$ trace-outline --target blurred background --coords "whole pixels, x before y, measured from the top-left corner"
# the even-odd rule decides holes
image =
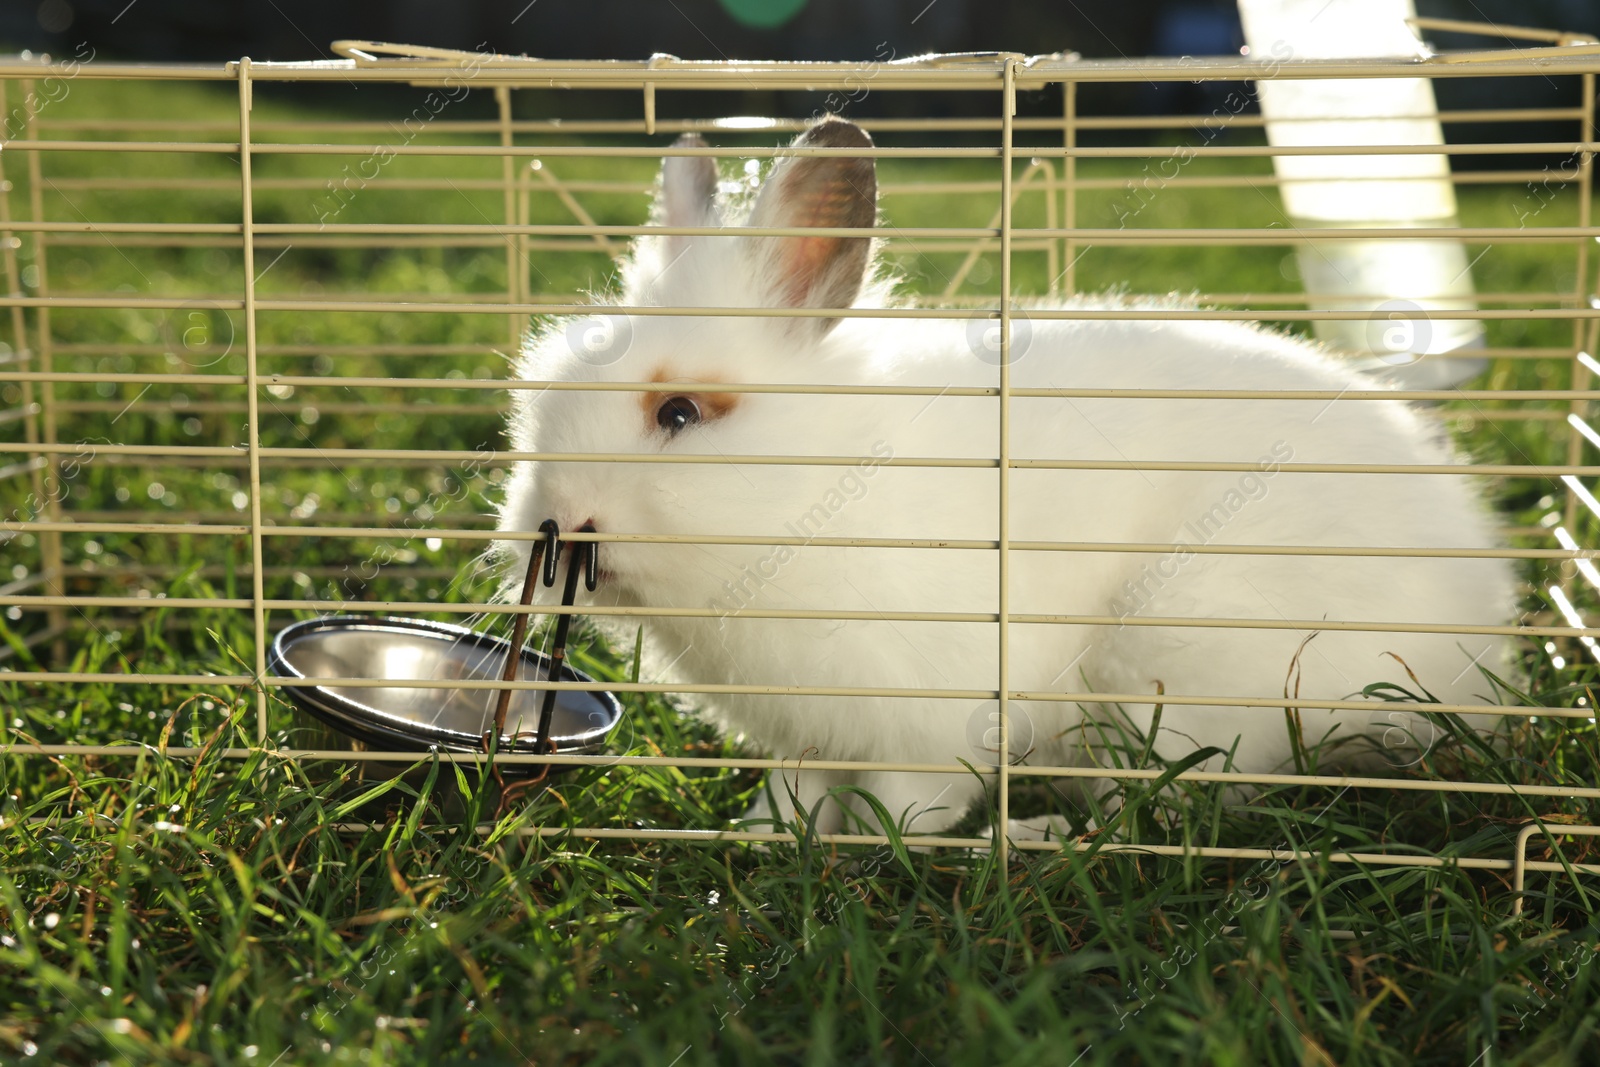
[[[687,59],[886,60],[930,52],[1005,50],[1033,54],[1073,50],[1089,58],[1222,54],[1238,50],[1242,42],[1238,12],[1231,0],[1061,0],[683,0],[420,0],[275,0],[246,4],[198,3],[192,0],[11,0],[0,6],[0,47],[67,54],[85,43],[100,57],[129,60],[220,61],[248,55],[257,60],[305,60],[329,56],[328,44],[337,38],[360,38],[560,58],[639,59],[661,51]],[[1600,33],[1600,4],[1593,0],[1417,0],[1421,15]],[[1130,84],[1096,87],[1080,103],[1084,113],[1127,114],[1209,109],[1208,100],[1224,97],[1231,87],[1214,83],[1208,86]],[[1570,102],[1577,89],[1571,80],[1524,79],[1523,104]],[[814,101],[749,100],[750,111],[814,110]],[[863,117],[894,107],[897,94],[876,94],[851,109]],[[1443,106],[1475,106],[1470,85],[1456,85],[1441,92]],[[1484,46],[1485,40],[1437,33],[1433,42],[1441,48]],[[969,96],[943,102],[952,113],[989,106]],[[1023,102],[1024,109],[1055,110],[1049,98]],[[636,101],[617,99],[618,111],[636,109]]]
[[[1236,50],[1242,42],[1236,6],[1228,0],[1124,0],[1118,3],[1032,0],[566,0],[393,0],[270,0],[248,4],[199,3],[187,0],[10,0],[0,7],[0,42],[36,50],[58,50],[85,40],[99,52],[127,59],[216,61],[247,54],[256,59],[301,60],[324,56],[331,39],[353,37],[471,49],[485,41],[492,50],[552,58],[638,59],[659,51],[694,59],[871,60],[886,45],[901,56],[933,51],[1009,50],[1033,54],[1072,49],[1088,57],[1212,54]],[[1593,0],[1418,0],[1419,14],[1600,33],[1600,5]]]
[[[1031,55],[1075,51],[1087,59],[1236,53],[1244,39],[1233,0],[1060,0],[541,0],[275,0],[246,4],[201,3],[194,0],[8,0],[0,6],[0,49],[137,61],[306,60],[329,57],[332,40],[351,38],[572,59],[639,59],[663,52],[687,59],[844,60],[885,62],[929,52],[1013,51]],[[988,94],[869,93],[844,105],[824,92],[665,94],[660,105],[663,119],[716,113],[803,116],[835,109],[862,120],[904,115],[971,116],[993,113]],[[1082,85],[1076,107],[1083,116],[1210,113],[1241,86],[1235,83],[1127,82]],[[1593,0],[1417,0],[1419,15],[1585,32],[1600,36],[1600,4]],[[1441,108],[1575,106],[1580,89],[1577,78],[1439,79],[1435,88]],[[414,94],[399,86],[351,86],[347,94],[331,94],[304,86],[273,86],[272,95],[315,109],[375,117],[411,107]],[[630,93],[561,93],[560,100],[530,89],[519,94],[518,114],[557,112],[570,119],[634,117],[640,104]],[[1566,139],[1571,130],[1533,122],[1516,130],[1457,122],[1446,130],[1450,142]],[[1019,115],[1059,116],[1062,89],[1053,86],[1019,96]],[[1440,49],[1500,45],[1480,37],[1438,33],[1428,37]],[[457,114],[488,119],[495,106],[487,93],[473,93]],[[1489,159],[1467,155],[1453,160],[1460,169],[1477,169]],[[1118,134],[1088,134],[1084,143],[1117,142]],[[1259,110],[1249,93],[1245,113]]]

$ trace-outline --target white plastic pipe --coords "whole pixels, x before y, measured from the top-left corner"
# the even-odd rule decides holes
[[[1410,388],[1447,388],[1483,371],[1484,359],[1427,357],[1483,346],[1481,321],[1431,319],[1429,310],[1471,310],[1477,307],[1467,252],[1462,243],[1444,240],[1310,241],[1298,248],[1298,260],[1304,285],[1322,309],[1371,311],[1370,320],[1315,323],[1317,337]],[[1446,155],[1358,155],[1273,157],[1291,225],[1306,230],[1331,227],[1447,227],[1457,225],[1457,207]],[[1289,80],[1265,77],[1256,84],[1271,146],[1445,144],[1431,81],[1423,78]],[[1412,0],[1238,0],[1250,55],[1275,68],[1294,58],[1422,57],[1428,53],[1405,20],[1415,14]]]

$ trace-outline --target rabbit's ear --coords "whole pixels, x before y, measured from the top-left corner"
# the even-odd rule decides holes
[[[668,156],[663,161],[661,187],[657,216],[660,224],[675,227],[695,227],[712,226],[718,223],[715,201],[718,173],[715,160],[708,156]],[[707,144],[698,134],[684,133],[673,143],[675,148],[707,148]],[[692,238],[681,236],[670,236],[665,239],[669,250],[669,259],[681,253]]]
[[[775,166],[760,193],[748,224],[754,227],[787,228],[871,228],[876,216],[875,162],[871,157],[802,156],[784,158]],[[849,308],[857,299],[870,263],[872,240],[869,236],[750,237],[757,259],[782,301],[791,307]],[[859,126],[831,117],[810,128],[795,141],[793,148],[872,149],[873,141]],[[795,319],[824,333],[838,323],[837,319]]]

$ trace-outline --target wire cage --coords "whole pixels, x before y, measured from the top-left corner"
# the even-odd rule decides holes
[[[1520,624],[1449,631],[1522,637],[1528,662],[1569,671],[1600,655],[1584,613],[1600,600],[1600,576],[1582,539],[1600,528],[1589,416],[1597,337],[1592,215],[1595,87],[1600,45],[1579,36],[1495,29],[1516,46],[1406,60],[1131,59],[976,54],[846,63],[572,62],[342,41],[338,62],[125,65],[85,56],[0,61],[0,109],[7,117],[0,199],[9,345],[0,360],[6,657],[0,682],[55,706],[54,717],[7,718],[11,758],[198,756],[207,741],[200,710],[247,700],[255,740],[278,758],[411,766],[416,752],[319,750],[293,745],[283,689],[313,682],[268,671],[270,636],[293,619],[331,613],[475,618],[499,626],[526,608],[489,601],[494,579],[473,564],[497,534],[491,512],[511,463],[540,457],[510,451],[501,435],[510,355],[538,316],[585,314],[645,222],[662,155],[709,155],[722,161],[722,181],[753,183],[809,116],[751,117],[717,110],[729,91],[815,101],[836,112],[870,94],[895,95],[899,117],[865,121],[882,172],[883,248],[918,293],[897,315],[966,319],[1012,343],[1017,320],[1106,316],[1071,297],[1122,281],[1138,292],[1198,291],[1193,306],[1118,310],[1118,317],[1243,319],[1296,327],[1387,324],[1394,316],[1303,287],[1291,261],[1312,240],[1276,206],[1287,182],[1273,160],[1373,154],[1442,159],[1440,145],[1269,144],[1255,109],[1226,102],[1209,113],[1111,117],[1079,113],[1082,92],[1116,82],[1244,88],[1246,82],[1334,79],[1570,79],[1582,84],[1576,105],[1444,110],[1443,124],[1492,133],[1449,146],[1463,219],[1409,230],[1328,227],[1315,242],[1459,241],[1484,264],[1473,300],[1429,308],[1431,324],[1482,323],[1487,341],[1434,358],[1493,361],[1470,388],[1405,386],[1378,396],[1431,404],[1474,453],[1441,477],[1477,477],[1502,491],[1505,548],[1527,578]],[[926,845],[989,848],[1004,838],[1014,784],[1075,778],[1160,779],[1162,769],[1020,765],[1007,755],[1017,710],[1037,701],[1119,701],[1207,706],[1214,694],[1022,691],[1007,683],[1008,631],[1028,621],[1005,609],[1006,560],[1024,552],[1171,554],[1175,544],[1012,543],[1004,520],[1009,472],[1028,466],[1000,439],[984,465],[1000,477],[1000,536],[965,545],[918,537],[756,537],[755,544],[879,553],[981,550],[999,558],[1000,610],[986,619],[1001,652],[994,686],[936,695],[994,706],[998,759],[896,770],[985,773],[993,782],[1000,836],[948,834],[919,839]],[[1600,788],[1325,774],[1305,769],[1272,774],[1185,770],[1190,781],[1524,795],[1534,803],[1592,804]],[[387,119],[281,117],[273,102],[287,84],[312,95],[375,83],[416,87],[423,103]],[[598,755],[498,756],[504,762],[792,771],[796,758],[706,756],[641,747]],[[524,826],[523,834],[771,842],[783,833],[633,825],[622,812],[613,826]],[[1439,707],[1580,728],[1595,721],[1581,689],[1544,704]],[[1094,842],[1097,850],[1265,859],[1290,855],[1280,848]],[[138,117],[96,117],[64,103],[84,85],[109,82],[131,97]],[[595,686],[634,698],[763,688],[637,678]],[[1527,861],[1527,832],[1511,851],[1447,861],[1497,872],[1569,871],[1562,859]],[[139,630],[176,648],[223,650],[162,663],[116,656],[120,635]],[[1142,619],[1148,625],[1305,629],[1303,619]],[[974,118],[917,114],[930,92],[988,101]],[[1334,862],[1435,865],[1446,860],[1399,846],[1391,853],[1333,854]],[[161,93],[194,81],[218,86],[192,114],[174,115]],[[1018,395],[1002,357],[992,386],[963,393],[1006,410]],[[622,93],[637,103],[636,118],[591,118],[585,100]],[[120,717],[82,722],[84,692],[114,690]],[[1113,622],[1100,605],[1061,605],[1057,626]],[[1319,552],[1293,546],[1215,546],[1215,550],[1287,554],[1314,568]],[[286,256],[319,264],[318,280],[284,288]],[[1214,470],[1218,465],[1170,455],[1130,467]],[[493,95],[494,118],[462,117],[467,92]],[[1249,291],[1219,291],[1213,276],[1244,263]],[[1531,122],[1562,125],[1559,140],[1518,140]],[[1282,712],[1288,692],[1225,701]],[[649,535],[604,530],[564,536],[597,544]],[[881,833],[823,834],[832,842],[883,843]],[[692,130],[711,148],[668,148],[670,138]],[[720,462],[810,463],[817,457],[773,455]],[[1360,700],[1295,698],[1309,707],[1366,707]],[[1023,850],[1091,846],[1056,840],[1010,842]],[[782,689],[798,701],[832,692],[800,685]],[[1361,402],[1361,391],[1296,398]],[[811,618],[847,618],[844,605],[827,605]],[[519,681],[514,689],[585,685]]]

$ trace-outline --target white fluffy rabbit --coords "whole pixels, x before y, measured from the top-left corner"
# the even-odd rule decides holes
[[[991,324],[931,319],[605,315],[553,323],[532,339],[516,370],[523,380],[684,383],[680,392],[518,390],[510,436],[518,451],[636,455],[857,457],[853,465],[524,461],[513,470],[500,528],[530,532],[549,516],[563,529],[661,535],[995,539],[998,535],[998,399],[985,397],[703,392],[703,383],[790,383],[827,386],[997,386]],[[1013,550],[1010,556],[1010,609],[1014,614],[1113,616],[1127,624],[1013,622],[1008,640],[1011,690],[1263,698],[1345,699],[1375,681],[1425,687],[1446,703],[1481,703],[1489,688],[1473,664],[1504,669],[1510,642],[1498,637],[1334,630],[1280,629],[1138,625],[1159,618],[1503,624],[1514,605],[1513,569],[1501,559]],[[1495,547],[1488,511],[1464,476],[1282,471],[1282,464],[1447,464],[1459,462],[1437,425],[1403,403],[1389,400],[1163,399],[1014,398],[1009,429],[1012,458],[1105,462],[1186,460],[1251,464],[1246,471],[1014,468],[1009,484],[1012,541],[1296,546]],[[998,555],[994,550],[626,543],[602,544],[596,603],[713,610],[713,616],[648,619],[651,656],[664,677],[689,683],[994,691],[999,656],[994,622],[881,620],[877,613],[997,611]],[[641,239],[623,268],[620,306],[836,309],[892,306],[866,237],[749,237],[740,227],[872,227],[877,211],[872,159],[802,156],[777,162],[750,205],[722,193],[710,158],[673,156],[664,163],[655,221],[672,227],[728,227],[725,235]],[[1013,388],[1332,390],[1380,388],[1298,339],[1231,322],[1033,320],[1013,331]],[[993,766],[994,702],[968,697],[714,694],[696,699],[723,729],[773,757]],[[806,771],[790,775],[749,818],[793,817],[792,788],[808,809],[833,786],[863,786],[914,832],[939,832],[958,820],[984,790],[975,774]],[[1284,708],[1166,703],[1154,749],[1168,759],[1211,744],[1231,754],[1206,765],[1257,773],[1284,769],[1292,753]],[[1086,723],[1117,715],[1101,703],[1027,701],[1013,704],[1012,756],[1036,765],[1093,764],[1098,754]],[[1301,709],[1305,742],[1361,736],[1414,753],[1430,727],[1376,703],[1372,712]],[[870,149],[871,140],[853,123],[828,118],[801,135],[797,146]],[[848,790],[820,808],[821,832],[856,824],[838,806],[869,812]],[[852,613],[847,620],[754,618],[775,608]],[[528,542],[499,544],[501,563],[520,580]],[[991,461],[955,469],[884,462],[932,457]],[[1128,704],[1122,724],[1148,731],[1154,704]]]

